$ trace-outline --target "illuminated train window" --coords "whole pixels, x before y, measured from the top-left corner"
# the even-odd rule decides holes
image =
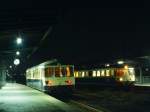
[[[31,79],[31,72],[32,71],[28,70],[27,75],[27,79]]]
[[[45,68],[45,77],[49,77],[53,76],[54,72],[54,67],[47,67],[49,68]]]
[[[32,77],[34,80],[34,68],[32,71]]]
[[[38,69],[34,69],[33,74],[33,75],[35,79],[39,79],[40,77],[41,76],[37,74],[40,74],[38,73]]]
[[[89,76],[88,71],[85,72],[85,73],[86,78],[87,77]]]
[[[66,67],[67,74],[66,75],[68,78],[70,75],[70,67]]]
[[[75,72],[75,77],[79,77],[79,76],[78,72]]]
[[[110,75],[113,76],[114,76],[114,70],[112,70],[114,69],[110,70]]]
[[[67,72],[68,75],[66,76],[72,77],[74,73],[74,69],[73,66],[67,66],[68,69]]]
[[[33,79],[33,70],[31,70],[31,77],[29,78]]]
[[[61,66],[57,67],[53,67],[55,68],[54,72],[55,70],[55,77],[69,77],[74,75],[73,71],[73,67],[68,66],[66,67]]]
[[[96,71],[93,71],[93,72],[92,76],[95,77],[96,77]]]
[[[101,76],[105,76],[105,70],[101,70]]]
[[[134,74],[134,70],[135,69],[131,68],[129,69],[128,70],[128,71],[130,75],[134,75],[135,73]]]
[[[55,77],[60,77],[60,68],[59,67],[55,67]]]
[[[85,77],[85,72],[82,72],[82,77]]]
[[[62,77],[71,76],[69,75],[70,73],[68,72],[71,72],[66,70],[69,69],[69,68],[64,67],[60,67],[60,76]]]
[[[117,69],[115,75],[120,77],[124,75],[124,73],[123,69]]]
[[[97,71],[97,77],[100,77],[100,71]]]
[[[106,70],[106,76],[110,76],[110,70]]]
[[[82,77],[82,72],[79,72],[78,76],[79,74],[79,77]]]
[[[60,75],[61,77],[65,77],[66,76],[66,72],[67,72],[65,67],[61,67]]]

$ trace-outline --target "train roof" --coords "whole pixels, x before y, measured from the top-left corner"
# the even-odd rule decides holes
[[[50,65],[58,64],[58,60],[56,59],[52,59],[54,60],[49,60],[42,63],[36,66],[43,65],[41,66]]]
[[[49,60],[44,62],[32,67],[28,68],[27,70],[35,68],[41,66],[53,66],[60,65],[61,67],[62,64],[57,61],[59,60],[55,59],[51,59],[53,60]],[[64,67],[65,65],[66,64],[63,64]],[[71,65],[69,66],[73,66],[75,65]],[[66,66],[67,66],[68,65],[66,65]]]
[[[126,64],[119,65],[115,64],[117,65],[112,65],[108,66],[104,65],[98,65],[84,66],[77,66],[76,65],[75,70],[88,70],[101,69],[107,69],[120,68],[125,68],[123,67],[127,65],[129,68],[133,68],[134,66]]]
[[[51,59],[53,60],[48,60],[44,62],[37,65],[31,67],[26,70],[30,69],[35,68],[39,66],[54,65],[58,64],[58,60],[56,59]]]

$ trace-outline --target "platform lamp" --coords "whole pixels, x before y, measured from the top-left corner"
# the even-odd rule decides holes
[[[20,60],[19,59],[15,59],[14,62],[14,63],[16,66],[20,64]]]

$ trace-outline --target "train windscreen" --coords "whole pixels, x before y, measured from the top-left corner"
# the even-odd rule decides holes
[[[53,67],[49,67],[45,68],[45,77],[53,77],[51,76],[60,77],[72,77],[74,73],[73,70],[74,70],[73,66],[57,66]]]

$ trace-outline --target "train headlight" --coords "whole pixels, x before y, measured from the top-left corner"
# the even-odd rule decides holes
[[[64,81],[68,84],[66,85],[72,85],[72,82],[73,81],[69,80]]]
[[[123,81],[123,80],[122,76],[120,79],[119,77],[119,81]]]
[[[45,81],[47,86],[52,86],[52,81],[50,80],[46,81]]]

